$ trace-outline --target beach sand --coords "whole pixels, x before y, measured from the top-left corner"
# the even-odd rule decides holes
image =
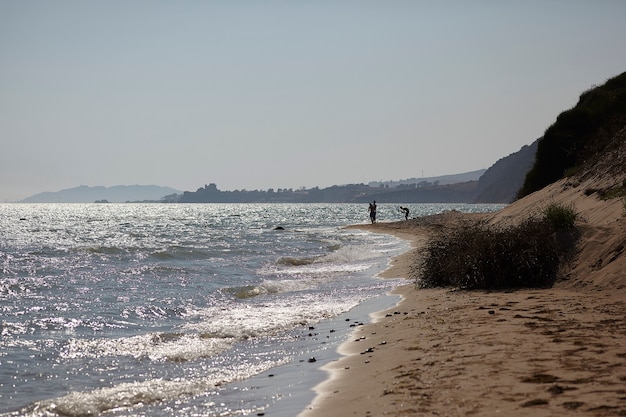
[[[577,256],[563,272],[562,277],[552,288],[509,291],[464,291],[448,289],[417,289],[413,283],[397,288],[403,300],[392,309],[374,314],[373,323],[357,328],[339,350],[343,358],[323,366],[330,377],[315,388],[316,398],[299,417],[366,416],[546,416],[565,415],[626,416],[626,226],[623,204],[620,200],[602,201],[583,192],[588,184],[571,185],[562,180],[483,219],[497,225],[513,223],[537,214],[549,201],[572,205],[579,214],[581,235]],[[410,277],[414,263],[431,232],[473,215],[449,213],[427,219],[353,226],[381,233],[392,233],[411,242],[413,249],[393,259],[384,277]]]

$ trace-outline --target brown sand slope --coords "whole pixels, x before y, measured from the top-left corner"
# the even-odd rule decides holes
[[[565,272],[566,281],[556,284],[561,288],[584,288],[588,290],[623,290],[626,286],[626,221],[624,203],[620,198],[603,201],[594,194],[587,197],[584,191],[599,187],[598,181],[593,179],[573,185],[570,180],[562,180],[509,206],[492,216],[491,221],[495,224],[505,224],[521,220],[540,212],[550,202],[573,206],[580,218],[578,223],[582,234],[578,248],[578,254],[570,270]]]
[[[572,204],[581,217],[582,235],[577,255],[554,288],[543,290],[524,290],[504,292],[468,292],[445,289],[417,290],[413,284],[396,290],[405,298],[396,308],[380,314],[375,323],[358,328],[351,339],[341,347],[344,358],[326,367],[332,377],[316,388],[318,397],[301,416],[468,416],[554,416],[559,415],[626,416],[626,219],[623,215],[623,203],[618,199],[604,202],[584,192],[602,180],[595,179],[578,184],[571,184],[564,180],[527,197],[488,217],[492,223],[500,225],[516,222],[538,213],[550,202]],[[408,277],[411,265],[429,233],[467,216],[455,212],[426,219],[405,222],[358,226],[375,232],[392,233],[412,241],[414,250],[393,260],[385,276]]]

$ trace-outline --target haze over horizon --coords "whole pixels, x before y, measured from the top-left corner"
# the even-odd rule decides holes
[[[62,190],[80,185],[101,186],[153,184],[191,191],[211,182],[223,190],[309,187],[454,174],[485,168],[539,138],[560,113],[576,104],[579,94],[626,70],[626,24],[626,1],[610,0],[595,2],[555,0],[518,2],[464,1],[332,2],[111,1],[105,2],[7,0],[0,2],[0,201],[16,201],[41,192]]]

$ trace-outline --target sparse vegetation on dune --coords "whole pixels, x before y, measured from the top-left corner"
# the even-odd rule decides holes
[[[575,226],[576,214],[573,208],[550,203],[545,209],[541,217],[531,218],[518,225],[504,228],[494,228],[481,221],[464,221],[452,228],[439,230],[429,241],[422,261],[416,268],[418,286],[423,288],[438,287],[456,287],[464,289],[498,289],[552,286],[556,280],[560,264],[566,257],[576,234]]]
[[[514,226],[490,226],[484,222],[463,223],[451,228],[442,228],[432,235],[425,254],[416,269],[420,287],[457,287],[467,289],[496,289],[534,287],[549,287],[555,283],[561,265],[572,253],[578,233],[575,227],[577,214],[572,206],[549,204],[540,215],[530,218]],[[583,93],[575,107],[560,114],[539,141],[533,168],[528,172],[524,184],[518,194],[519,199],[567,176],[569,185],[590,184],[583,192],[587,196],[593,195],[603,202],[626,196],[626,72]]]

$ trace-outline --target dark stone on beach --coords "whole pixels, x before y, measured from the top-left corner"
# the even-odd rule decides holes
[[[555,376],[548,374],[543,374],[539,373],[531,376],[532,377],[527,377],[522,379],[522,382],[527,383],[544,384],[549,383],[553,383],[557,382],[559,378]]]
[[[277,226],[279,227],[275,227],[274,230],[285,230],[285,228],[281,226]]]
[[[274,374],[269,374],[268,377],[274,377]]]
[[[335,331],[336,330],[332,329],[331,328],[330,333],[334,333]]]
[[[559,395],[565,392],[566,391],[572,390],[576,390],[578,388],[573,387],[563,386],[556,384],[554,385],[548,389],[548,393],[549,392],[554,395]]]
[[[585,404],[584,402],[573,401],[571,402],[565,402],[563,403],[563,407],[570,410],[575,410]]]
[[[488,314],[493,315],[495,314],[495,311],[494,310],[490,310],[489,309]]]
[[[550,404],[549,403],[547,400],[543,399],[534,399],[521,404],[521,407],[532,407],[537,406]]]
[[[309,330],[313,330],[316,328],[313,326],[309,326]]]
[[[308,359],[309,364],[310,363],[313,363],[317,361],[315,357],[312,357]]]

